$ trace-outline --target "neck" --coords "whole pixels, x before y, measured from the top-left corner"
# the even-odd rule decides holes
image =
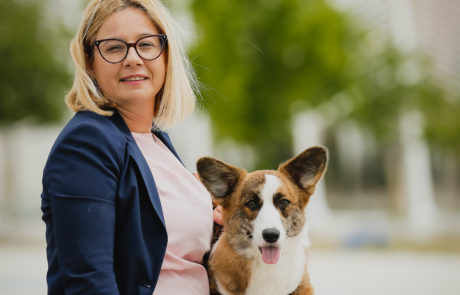
[[[139,110],[125,109],[127,108],[117,107],[117,109],[131,132],[146,133],[151,132],[153,117],[154,118],[153,112],[153,108],[144,108]]]

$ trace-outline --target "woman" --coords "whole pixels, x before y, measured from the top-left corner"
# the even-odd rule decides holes
[[[209,250],[213,223],[211,198],[203,186],[181,163],[164,129],[179,121],[194,109],[193,77],[172,27],[172,22],[164,6],[158,0],[94,0],[89,3],[76,36],[71,43],[71,52],[76,68],[74,83],[66,98],[67,105],[76,112],[58,137],[50,153],[43,176],[42,210],[46,228],[48,268],[47,278],[49,294],[207,294],[209,290],[206,271],[202,264],[203,255]]]

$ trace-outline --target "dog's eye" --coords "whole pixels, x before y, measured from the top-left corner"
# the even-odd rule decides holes
[[[280,199],[279,208],[283,210],[287,208],[291,203],[288,199],[282,199],[281,201]]]
[[[256,210],[258,206],[257,202],[255,200],[251,200],[247,202],[246,202],[245,206],[251,210]]]

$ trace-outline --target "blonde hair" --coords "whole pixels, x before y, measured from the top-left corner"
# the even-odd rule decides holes
[[[98,88],[96,83],[88,73],[88,63],[93,57],[93,46],[98,31],[106,19],[112,14],[125,8],[132,7],[139,9],[151,18],[160,33],[167,35],[166,57],[167,61],[167,68],[165,81],[163,87],[157,95],[155,103],[155,111],[154,125],[160,129],[169,128],[194,110],[195,104],[195,94],[193,90],[197,90],[197,83],[194,73],[175,30],[175,24],[164,5],[158,0],[91,0],[87,7],[77,33],[70,45],[70,50],[75,66],[75,75],[73,85],[67,94],[65,99],[68,106],[72,111],[88,110],[106,116],[110,116],[114,113],[110,109],[116,107]]]

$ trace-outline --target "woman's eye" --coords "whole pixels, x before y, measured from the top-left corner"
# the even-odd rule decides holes
[[[148,42],[144,42],[138,45],[141,47],[144,48],[154,47],[155,45],[152,43]]]
[[[116,45],[117,46],[112,46],[107,48],[105,51],[108,52],[114,52],[122,50],[123,48],[122,46]]]
[[[288,199],[283,199],[281,200],[280,201],[279,205],[280,209],[282,209],[283,210],[287,208],[291,203]]]

